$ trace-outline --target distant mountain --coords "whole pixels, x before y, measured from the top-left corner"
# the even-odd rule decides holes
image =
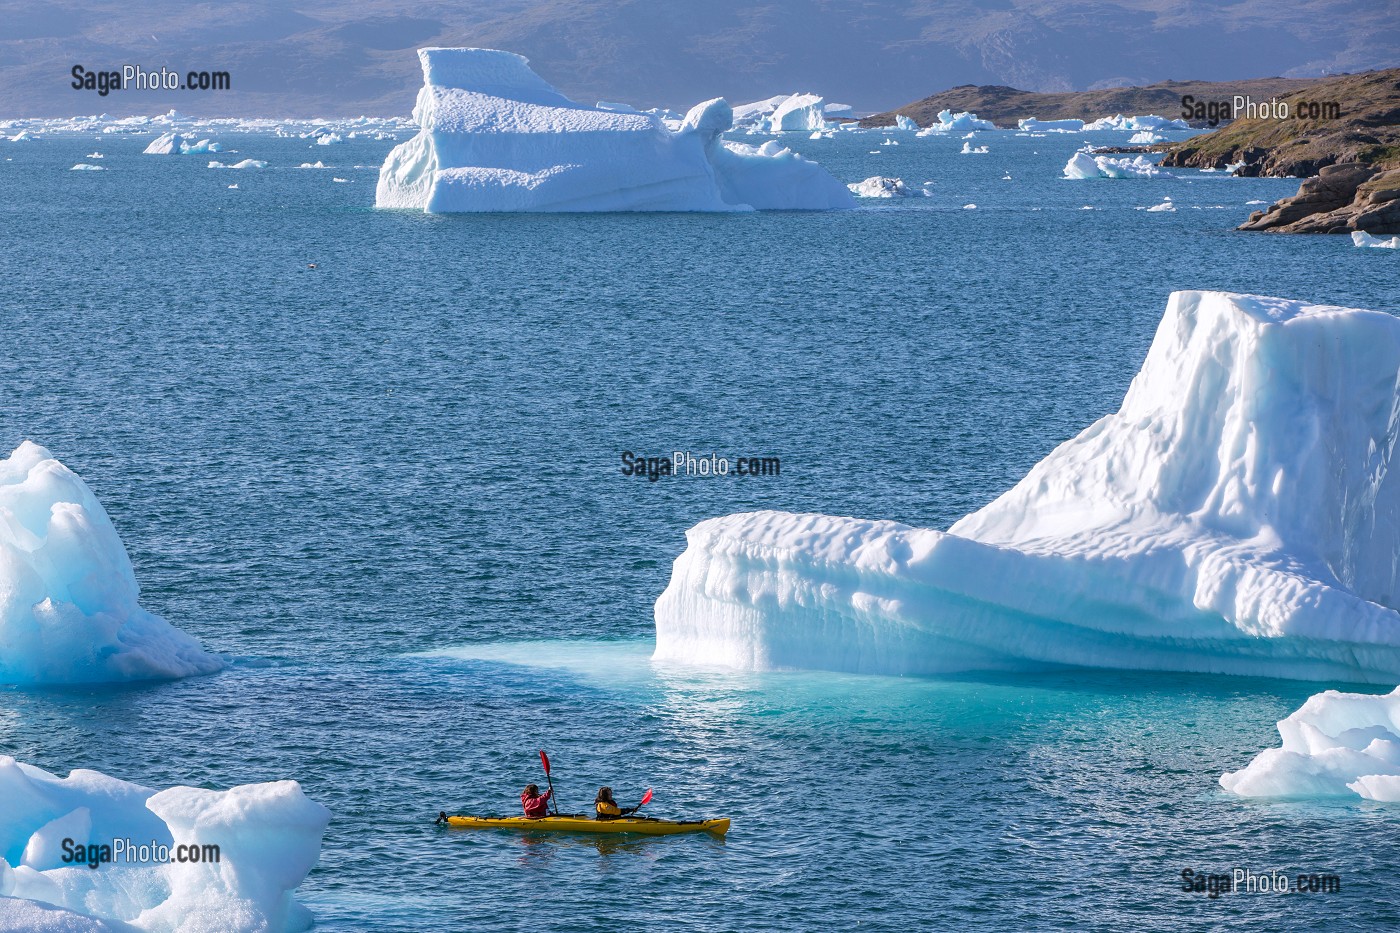
[[[1149,84],[1172,78],[1231,80],[1264,74],[1304,77],[1395,65],[1400,44],[1400,3],[1390,0],[704,0],[300,0],[230,0],[220,3],[108,0],[0,0],[0,116],[155,113],[172,107],[197,115],[339,116],[407,114],[420,81],[414,49],[425,44],[500,47],[529,56],[536,70],[570,96],[681,108],[715,95],[741,102],[807,89],[867,112],[892,107],[927,89],[970,84],[1014,86],[1044,93]],[[97,70],[137,67],[230,72],[232,90],[222,92],[126,91],[103,96],[69,87],[74,64]]]
[[[1187,96],[1212,105],[1230,101],[1235,94],[1262,101],[1302,91],[1321,80],[1313,78],[1256,78],[1228,82],[1168,81],[1148,86],[1077,92],[1039,93],[1009,87],[967,85],[946,90],[890,111],[874,115],[861,121],[864,126],[883,126],[895,124],[896,115],[907,116],[923,126],[938,122],[937,115],[941,110],[970,111],[1000,127],[1015,128],[1019,119],[1033,117],[1043,120],[1079,119],[1089,121],[1105,116],[1154,114],[1174,119],[1183,118],[1182,101]]]

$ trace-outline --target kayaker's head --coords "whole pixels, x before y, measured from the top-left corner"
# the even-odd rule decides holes
[[[524,792],[527,797],[538,797],[540,792],[538,786],[534,783],[527,785]]]
[[[599,789],[595,802],[614,803],[611,787],[604,786]]]

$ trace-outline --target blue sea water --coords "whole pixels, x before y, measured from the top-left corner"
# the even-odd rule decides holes
[[[309,147],[306,140],[226,135],[221,141],[269,169],[211,171],[205,157],[143,157],[146,138],[57,137],[0,146],[0,446],[40,441],[94,486],[130,550],[147,606],[237,662],[218,676],[134,688],[0,691],[0,751],[61,774],[82,766],[154,786],[294,779],[334,813],[319,863],[300,891],[324,930],[969,929],[1385,928],[1400,923],[1400,808],[1377,804],[1239,800],[1215,782],[1278,740],[1273,724],[1326,684],[1110,672],[917,679],[807,672],[733,673],[655,666],[648,660],[651,608],[692,523],[754,507],[820,511],[944,527],[1005,489],[1057,444],[1116,406],[1144,355],[1171,289],[1218,288],[1397,311],[1395,255],[1338,239],[1236,233],[1251,205],[1293,192],[1296,181],[1183,173],[1176,179],[1068,182],[1058,176],[1079,137],[979,134],[990,155],[957,155],[962,140],[864,136],[790,142],[848,182],[879,173],[932,184],[933,196],[821,214],[432,216],[372,210],[374,177],[390,142]],[[507,812],[539,770],[536,749],[549,749],[562,804],[581,810],[604,782],[628,801],[655,787],[654,816],[731,816],[730,836],[623,841],[456,832],[433,827],[436,811]],[[1238,868],[1340,874],[1340,894],[1209,898],[1180,891],[1180,872]],[[646,480],[622,476],[620,453],[661,454],[780,456],[780,477]],[[96,146],[105,172],[68,172]],[[1170,195],[1176,213],[1142,211]]]

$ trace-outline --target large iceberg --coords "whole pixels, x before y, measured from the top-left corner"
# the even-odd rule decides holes
[[[390,152],[380,173],[375,204],[382,208],[410,208],[430,212],[563,211],[719,211],[757,209],[829,209],[855,206],[847,188],[818,165],[786,149],[768,150],[725,141],[720,136],[733,125],[732,109],[722,98],[694,106],[678,130],[670,130],[657,115],[606,110],[571,102],[531,71],[524,57],[494,49],[419,49],[425,81],[413,113],[420,133]]]
[[[1073,133],[1082,131],[1085,127],[1084,121],[1077,119],[1041,120],[1034,118],[1024,118],[1017,121],[1019,130],[1031,132],[1066,132]]]
[[[0,464],[0,684],[64,684],[176,678],[216,671],[224,666],[222,659],[205,651],[193,638],[139,606],[139,588],[127,554],[107,514],[84,481],[37,444],[25,442]]]
[[[1282,746],[1260,752],[1246,768],[1220,776],[1222,788],[1245,797],[1331,797],[1400,802],[1400,688],[1386,695],[1353,694],[1330,690],[1310,697],[1302,707],[1278,723]]]
[[[772,113],[769,125],[771,132],[808,132],[825,129],[825,101],[821,96],[813,94],[794,94],[779,104]]]
[[[88,770],[74,770],[65,778],[0,755],[0,929],[49,930],[102,929],[166,931],[295,931],[311,926],[311,914],[291,896],[318,859],[329,810],[307,798],[295,780],[245,785],[222,791],[179,786],[159,791]]]
[[[1395,684],[1400,676],[1400,472],[1392,482],[1389,466],[1400,450],[1400,320],[1388,314],[1228,293],[1187,291],[1173,294],[1148,354],[1120,408],[1054,450],[1011,490],[943,532],[886,521],[770,512],[739,514],[705,521],[687,531],[688,544],[656,605],[656,658],[757,668],[812,668],[889,673],[1080,666],[1190,671]]]
[[[1156,115],[1143,115],[1124,117],[1121,113],[1111,117],[1105,117],[1083,125],[1083,131],[1117,130],[1122,131],[1140,131],[1187,130],[1191,129],[1190,124],[1178,119],[1170,119]]]

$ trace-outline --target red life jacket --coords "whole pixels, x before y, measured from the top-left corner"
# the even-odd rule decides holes
[[[521,801],[524,811],[524,815],[528,818],[540,818],[548,815],[548,808],[547,803],[553,791],[547,791],[543,795],[531,797],[523,791],[521,795]]]

